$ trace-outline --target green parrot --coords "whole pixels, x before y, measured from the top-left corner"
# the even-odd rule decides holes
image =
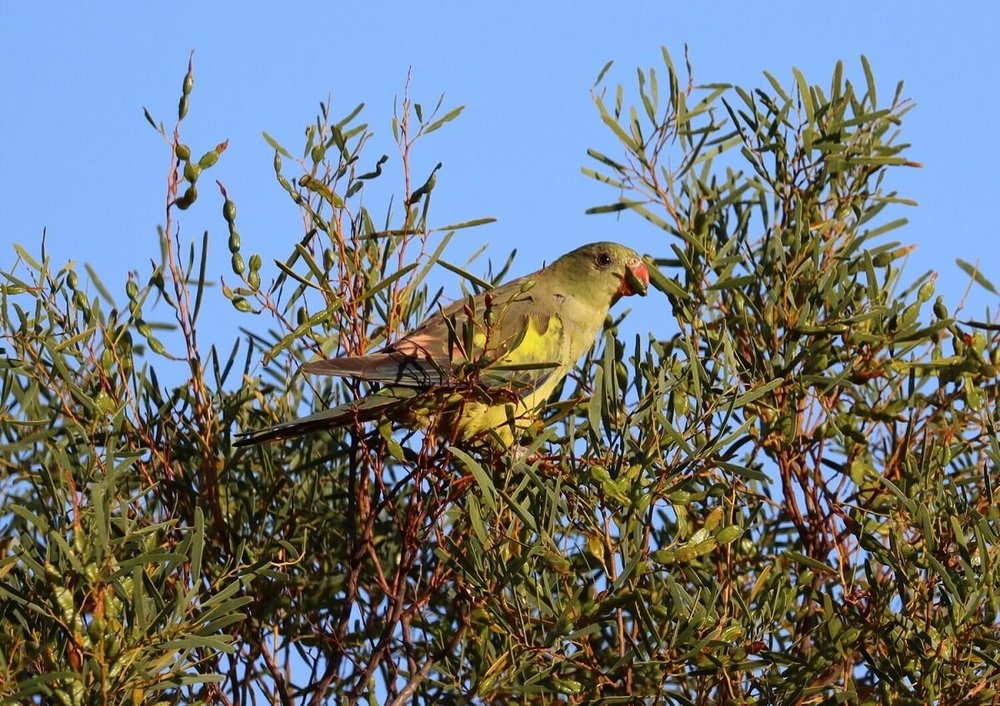
[[[646,265],[635,251],[618,243],[604,242],[581,246],[538,271],[478,295],[472,300],[461,300],[433,315],[407,335],[376,353],[315,361],[302,365],[302,372],[355,378],[378,384],[380,388],[362,399],[271,427],[239,435],[237,447],[289,438],[315,431],[386,418],[403,427],[428,430],[449,441],[468,441],[486,435],[508,447],[531,424],[534,414],[581,357],[591,348],[611,306],[622,296],[645,295],[650,280]]]

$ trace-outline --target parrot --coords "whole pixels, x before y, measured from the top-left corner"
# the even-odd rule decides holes
[[[508,447],[531,426],[535,414],[577,362],[593,345],[611,308],[622,296],[646,295],[650,274],[642,258],[631,248],[612,242],[597,242],[577,248],[537,271],[440,309],[403,337],[374,353],[319,360],[304,364],[300,370],[306,374],[346,377],[378,384],[378,389],[361,399],[270,427],[237,435],[236,447],[281,440],[317,431],[387,419],[402,428],[426,430],[450,442],[468,442],[485,436]]]

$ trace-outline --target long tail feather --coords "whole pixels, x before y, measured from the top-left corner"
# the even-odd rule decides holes
[[[394,406],[409,400],[418,393],[413,390],[404,388],[396,390],[384,389],[356,402],[341,405],[307,416],[255,431],[239,434],[233,445],[240,447],[292,438],[312,432],[333,429],[351,424],[356,421],[363,422],[376,420],[385,414],[391,414],[391,410]]]
[[[291,438],[317,431],[336,428],[347,424],[355,419],[355,405],[343,405],[338,407],[255,431],[239,434],[233,445],[238,447],[254,445]]]

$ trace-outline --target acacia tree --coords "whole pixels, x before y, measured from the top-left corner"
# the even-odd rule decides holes
[[[636,214],[664,236],[650,264],[653,285],[672,326],[624,341],[611,318],[598,345],[554,396],[525,449],[462,448],[383,424],[303,437],[259,448],[233,449],[231,432],[274,423],[367,393],[358,382],[293,378],[297,365],[314,356],[362,353],[386,343],[436,309],[444,294],[428,287],[428,274],[443,269],[472,294],[500,282],[511,262],[455,265],[446,258],[451,234],[489,219],[442,226],[431,206],[438,170],[415,175],[412,156],[424,137],[456,118],[461,109],[425,108],[405,96],[391,122],[398,154],[374,158],[360,106],[339,120],[326,103],[296,154],[274,142],[276,179],[303,216],[303,235],[278,262],[244,255],[234,200],[219,186],[232,268],[220,287],[242,319],[247,334],[224,348],[205,344],[200,309],[218,277],[208,272],[209,235],[191,240],[180,227],[181,213],[210,200],[198,191],[226,143],[196,158],[181,136],[194,81],[189,67],[174,129],[151,120],[172,154],[159,256],[149,271],[133,270],[118,297],[89,267],[85,279],[50,253],[16,246],[16,262],[3,273],[3,509],[0,518],[0,696],[19,703],[509,703],[719,703],[988,703],[997,700],[998,512],[991,497],[996,465],[997,325],[956,319],[934,292],[934,273],[904,280],[901,262],[909,249],[884,237],[905,222],[891,216],[908,202],[890,190],[893,169],[912,166],[897,135],[908,105],[900,88],[882,103],[867,61],[857,86],[838,65],[826,90],[794,71],[791,86],[766,73],[764,88],[692,84],[664,52],[661,70],[639,71],[634,99],[599,78],[592,95],[614,147],[592,151],[586,174],[615,189],[615,200],[594,213]],[[962,263],[976,281],[991,290],[989,280]]]

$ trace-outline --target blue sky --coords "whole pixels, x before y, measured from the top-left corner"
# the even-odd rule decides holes
[[[229,149],[210,176],[222,180],[237,203],[245,252],[262,251],[267,259],[285,254],[302,230],[296,210],[272,178],[272,150],[260,136],[265,130],[296,151],[320,100],[332,96],[337,114],[366,102],[365,116],[380,138],[370,156],[391,150],[389,120],[412,66],[412,97],[430,104],[446,93],[446,104],[467,106],[462,118],[424,143],[416,162],[417,175],[443,161],[433,207],[439,223],[493,215],[499,223],[460,234],[456,252],[471,251],[488,240],[497,259],[516,246],[520,252],[515,271],[520,274],[583,242],[613,238],[652,254],[667,253],[666,237],[635,217],[584,216],[584,210],[616,196],[580,174],[587,148],[613,145],[590,100],[589,89],[605,61],[615,60],[612,79],[633,86],[636,66],[659,66],[661,44],[680,60],[688,43],[697,81],[760,85],[764,69],[791,84],[791,66],[800,67],[808,79],[827,86],[836,59],[844,59],[850,77],[862,79],[858,55],[867,54],[886,96],[901,78],[918,106],[906,116],[903,137],[924,168],[897,174],[891,185],[921,204],[906,213],[912,223],[892,238],[919,245],[907,268],[911,279],[926,269],[940,270],[939,289],[957,301],[966,283],[953,258],[978,259],[987,275],[1000,281],[1000,254],[993,219],[1000,189],[993,168],[1000,160],[992,119],[1000,110],[1000,14],[990,2],[963,3],[959,13],[940,4],[848,2],[830,4],[772,3],[489,3],[125,3],[13,2],[0,5],[0,56],[4,79],[0,132],[4,139],[4,168],[0,170],[0,266],[13,263],[12,241],[34,249],[44,227],[54,261],[91,261],[114,291],[121,292],[127,268],[146,269],[156,246],[155,226],[162,222],[168,151],[141,115],[144,106],[165,123],[172,120],[188,53],[195,50],[196,85],[184,138],[197,153],[228,137]],[[211,229],[218,275],[228,271],[225,235],[215,194],[203,187],[201,201],[179,221],[189,238]],[[979,315],[994,298],[979,290],[966,313]],[[634,304],[639,312],[656,317],[651,298]]]

